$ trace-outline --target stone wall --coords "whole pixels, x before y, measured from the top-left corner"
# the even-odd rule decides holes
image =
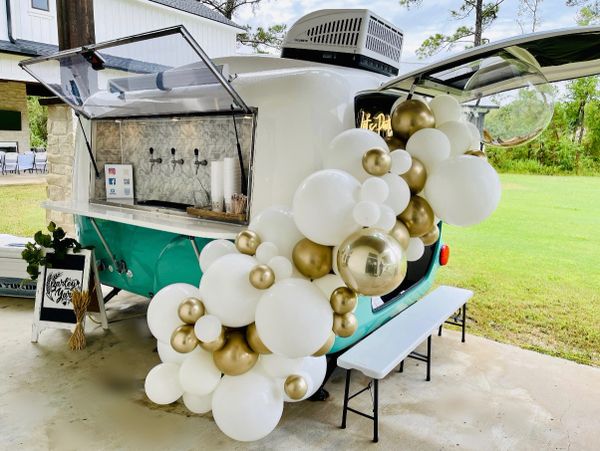
[[[24,152],[30,150],[30,136],[28,122],[26,87],[25,83],[9,81],[0,81],[0,110],[21,111],[21,131],[14,131],[0,130],[0,141],[18,141],[19,145],[19,151]]]

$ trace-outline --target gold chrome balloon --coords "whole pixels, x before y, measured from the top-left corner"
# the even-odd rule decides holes
[[[358,231],[348,237],[339,247],[337,259],[338,271],[340,276],[348,287],[358,293],[373,296],[383,295],[393,291],[405,278],[407,265],[404,251],[398,242],[382,230],[374,228],[366,228]]]
[[[249,281],[255,288],[260,289],[267,289],[273,285],[275,281],[275,275],[272,269],[268,266],[264,264],[259,264],[251,269],[249,273]]]
[[[403,140],[394,135],[389,136],[384,138],[386,142],[390,151],[390,152],[399,149],[406,149],[406,142]]]
[[[353,311],[356,306],[357,302],[357,295],[354,291],[347,287],[337,287],[332,293],[330,297],[330,304],[334,312],[338,314],[343,314],[348,313]]]
[[[419,196],[413,196],[410,201],[407,207],[398,217],[405,225],[409,232],[411,237],[418,237],[422,236],[431,230],[434,224],[434,213],[431,207],[425,199]]]
[[[429,246],[437,242],[439,238],[439,229],[437,225],[438,224],[434,224],[433,228],[428,232],[424,235],[419,238],[423,241],[423,242],[425,246]]]
[[[253,351],[260,354],[270,354],[272,353],[266,346],[258,335],[255,323],[252,323],[246,327],[246,339],[248,344]]]
[[[408,230],[402,221],[396,220],[394,227],[388,232],[392,237],[398,241],[403,249],[407,249],[410,241],[410,234]]]
[[[192,325],[201,317],[205,314],[205,309],[202,301],[196,298],[191,297],[186,299],[179,305],[178,310],[178,316],[184,323]]]
[[[464,153],[465,155],[469,155],[482,158],[487,159],[487,156],[485,152],[481,150],[469,150]]]
[[[207,351],[212,352],[214,352],[222,348],[225,344],[225,330],[222,326],[221,332],[218,338],[210,342],[205,342],[199,341],[199,343],[200,347]]]
[[[330,273],[332,266],[332,247],[319,244],[306,238],[298,241],[293,250],[292,257],[294,264],[301,274],[308,278],[315,279],[322,277]]]
[[[362,160],[362,165],[365,171],[371,175],[376,176],[380,176],[384,175],[390,171],[392,162],[390,154],[387,150],[379,148],[373,148],[364,153]]]
[[[338,336],[343,337],[348,337],[354,334],[357,328],[358,324],[356,317],[353,313],[347,313],[342,315],[334,314],[333,328],[333,332]]]
[[[328,353],[331,349],[332,348],[335,341],[335,337],[336,337],[335,333],[332,331],[329,336],[327,340],[316,352],[312,354],[313,357],[317,357],[322,356]]]
[[[241,331],[237,330],[229,333],[226,339],[225,346],[213,353],[213,360],[218,369],[225,374],[232,376],[244,374],[252,368],[256,363],[259,355],[251,349],[245,339],[244,335]]]
[[[405,173],[400,175],[407,183],[412,194],[417,194],[422,191],[425,185],[427,177],[427,173],[425,167],[420,160],[412,157],[412,163],[410,169]]]
[[[391,124],[394,135],[402,139],[406,140],[417,131],[424,128],[431,128],[435,127],[435,121],[433,113],[427,104],[421,101],[414,99],[410,99],[399,104],[394,110],[391,115]]]
[[[187,353],[192,351],[195,349],[199,342],[195,335],[193,326],[185,324],[178,327],[173,333],[170,340],[171,345],[174,350],[180,353]]]
[[[308,385],[306,381],[302,376],[296,375],[291,375],[286,378],[284,384],[284,388],[285,392],[290,399],[295,400],[299,400],[303,398],[306,394],[308,390]]]
[[[261,240],[257,233],[249,230],[243,230],[236,235],[235,243],[237,250],[242,253],[248,255],[254,255],[257,249],[261,242]]]

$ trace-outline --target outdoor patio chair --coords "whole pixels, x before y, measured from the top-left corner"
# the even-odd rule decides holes
[[[47,152],[43,151],[45,152],[36,152],[34,155],[33,169],[36,173],[39,171],[43,173],[47,172]]]
[[[18,155],[18,165],[19,171],[33,173],[35,157],[35,153],[31,151],[20,153]]]
[[[5,155],[4,160],[4,174],[11,173],[20,174],[19,165],[19,155],[15,152],[10,152]]]

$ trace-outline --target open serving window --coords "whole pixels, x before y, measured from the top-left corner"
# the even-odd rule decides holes
[[[89,186],[91,203],[106,204],[177,215],[194,214],[205,219],[247,224],[256,112],[247,106],[230,84],[226,66],[215,66],[183,26],[178,26],[63,52],[22,62],[21,66],[80,114],[91,121],[91,132],[86,133],[94,175]],[[245,204],[233,210],[230,204],[233,194]]]

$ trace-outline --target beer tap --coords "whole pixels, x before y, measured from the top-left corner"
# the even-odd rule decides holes
[[[195,172],[197,175],[200,166],[206,166],[208,163],[206,159],[200,160],[199,159],[199,150],[200,149],[196,148],[194,150],[195,159],[194,164],[196,166],[196,170]]]
[[[175,148],[171,148],[171,154],[173,158],[172,158],[171,162],[173,166],[173,170],[174,172],[177,164],[183,165],[184,164],[184,160],[183,158],[179,159],[175,159],[175,154],[176,150]]]
[[[161,164],[162,162],[162,158],[158,157],[159,158],[153,158],[153,155],[154,151],[153,147],[150,147],[149,149],[150,157],[149,162],[151,163],[151,167],[150,170],[151,172],[155,163]]]

